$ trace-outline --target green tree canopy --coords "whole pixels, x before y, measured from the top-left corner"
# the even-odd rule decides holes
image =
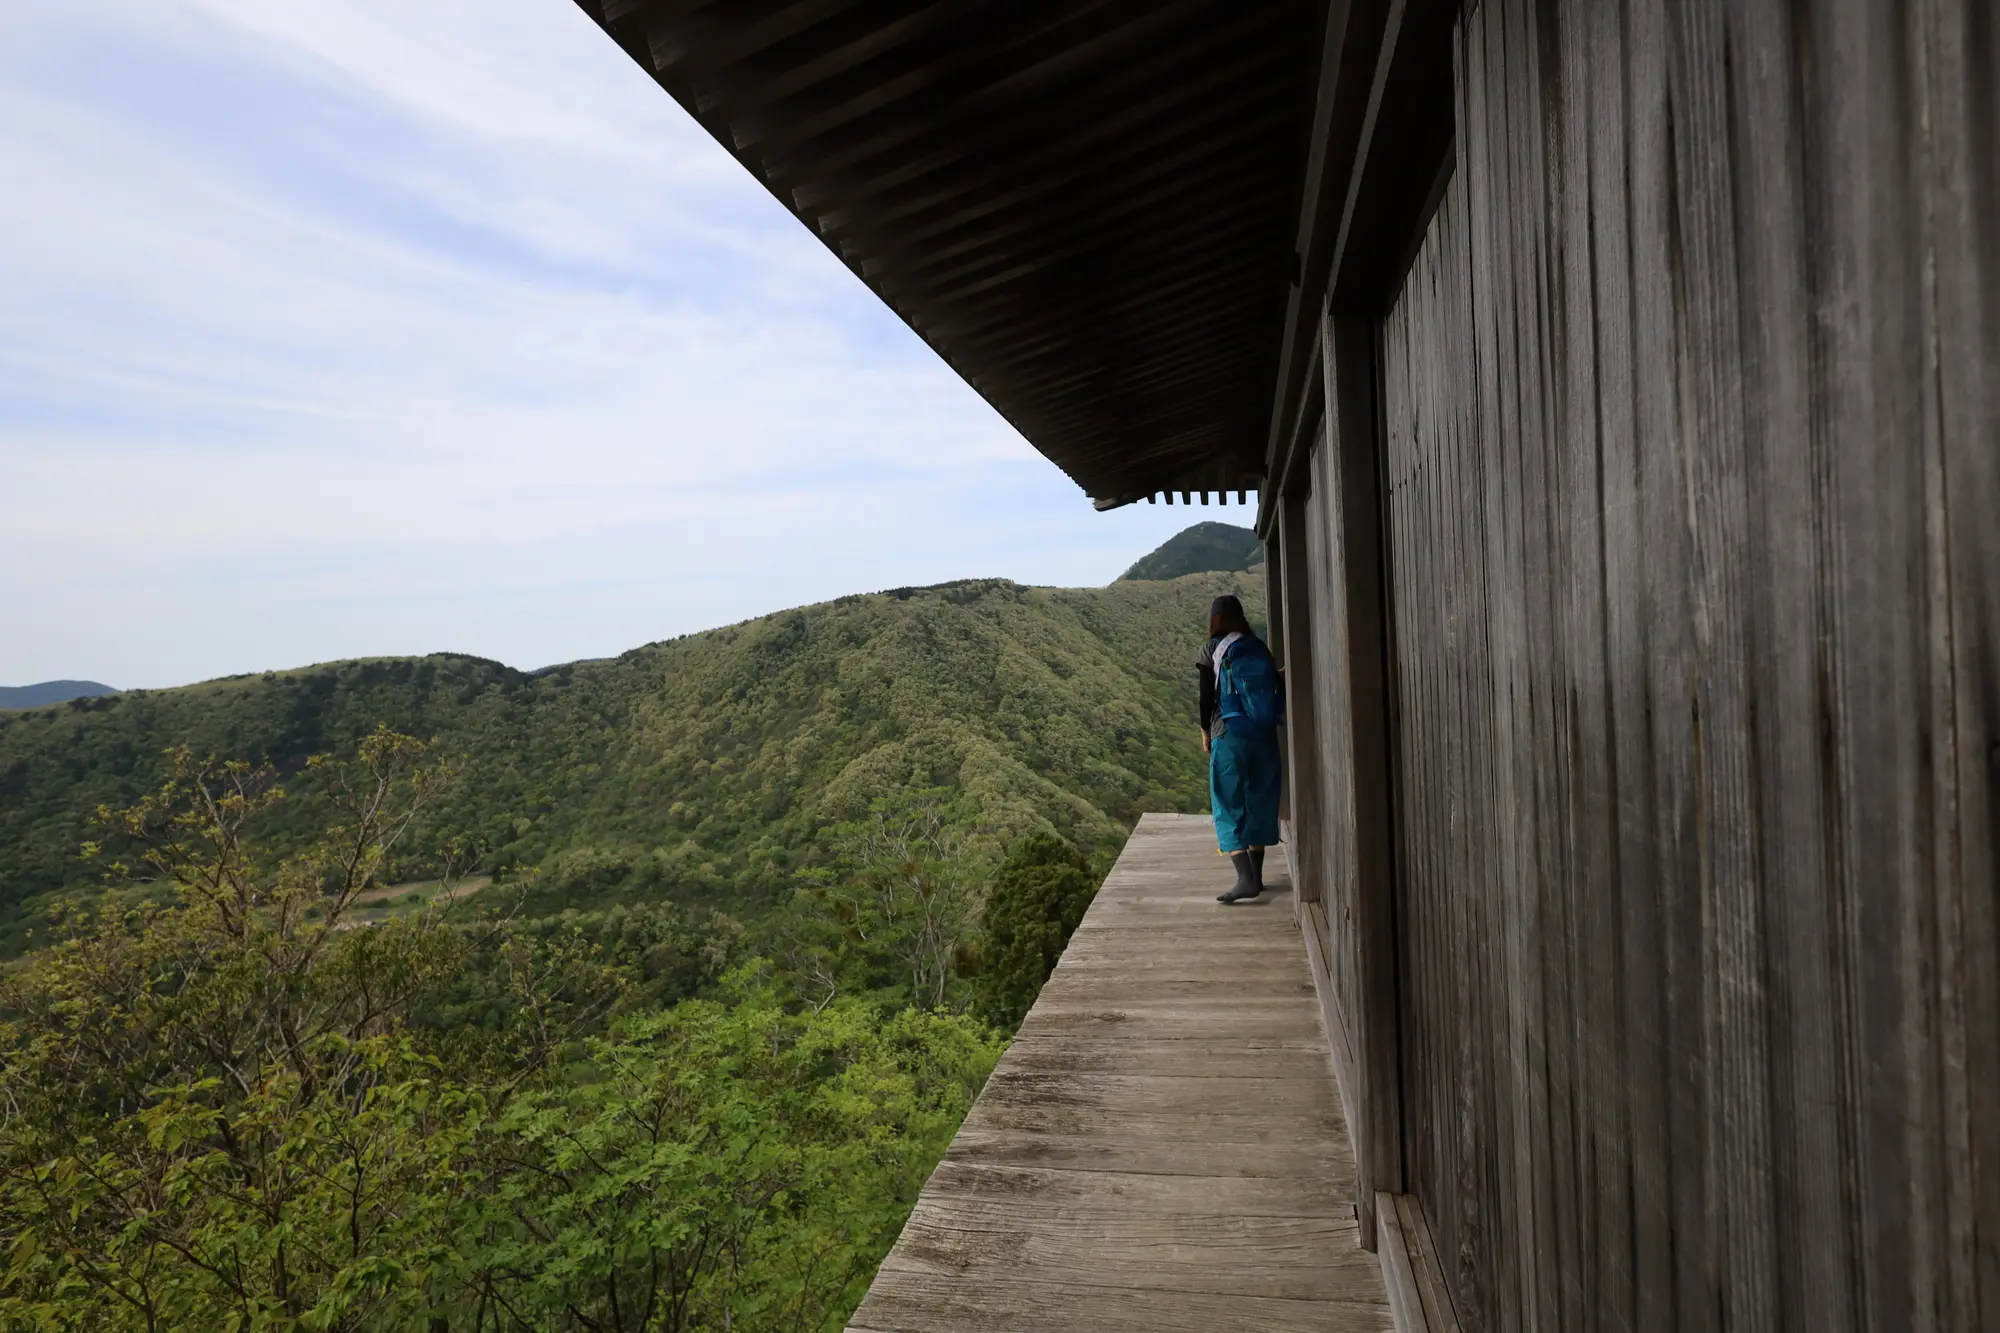
[[[1035,1000],[1092,900],[1098,881],[1076,846],[1054,835],[1038,834],[1021,841],[994,875],[984,910],[985,955],[977,983],[979,1011],[989,1021],[1010,1031],[1017,1026]]]
[[[310,761],[330,799],[324,825],[300,851],[277,852],[253,835],[289,797],[267,770],[179,753],[161,791],[101,821],[130,840],[172,895],[131,906],[114,899],[69,923],[67,936],[0,971],[0,1323],[5,1333],[160,1333],[164,1330],[483,1333],[573,1330],[765,1333],[840,1329],[998,1055],[999,1037],[973,1017],[853,993],[797,1006],[771,965],[741,949],[739,935],[636,909],[525,924],[495,915],[460,919],[444,899],[390,920],[363,921],[355,904],[449,782],[426,745],[378,728],[349,762]]]

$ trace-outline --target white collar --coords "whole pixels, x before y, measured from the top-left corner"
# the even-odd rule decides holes
[[[1212,661],[1215,672],[1219,676],[1224,656],[1229,647],[1245,636],[1241,633],[1233,631],[1220,640],[1212,655]]]

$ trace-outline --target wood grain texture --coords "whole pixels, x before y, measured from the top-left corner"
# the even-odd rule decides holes
[[[1294,727],[1295,769],[1310,776],[1320,824],[1297,829],[1301,864],[1321,887],[1322,899],[1302,915],[1317,978],[1330,1013],[1343,1096],[1352,1108],[1359,1169],[1356,1200],[1364,1245],[1374,1248],[1376,1192],[1402,1189],[1404,1153],[1395,969],[1392,762],[1390,747],[1395,700],[1386,675],[1392,647],[1384,607],[1387,575],[1378,538],[1382,500],[1377,462],[1375,368],[1372,329],[1366,320],[1326,320],[1320,332],[1326,418],[1323,435],[1288,502],[1285,522],[1303,530],[1303,565],[1314,594],[1309,623],[1313,691],[1311,728]]]
[[[1382,1229],[1382,1267],[1399,1333],[1459,1333],[1460,1327],[1446,1287],[1423,1210],[1414,1196],[1379,1194],[1376,1208]]]
[[[1281,861],[1267,863],[1274,888],[1262,906],[1223,908],[1212,897],[1230,881],[1207,818],[1145,816],[933,1177],[850,1327],[874,1333],[984,1333],[1015,1329],[1369,1331],[1391,1326],[1379,1266],[1355,1241],[1354,1166]]]
[[[1421,1210],[1453,1309],[1466,1329],[1950,1330],[2000,1327],[2000,798],[2000,231],[2000,17],[1974,0],[1485,0],[1458,10],[1455,168],[1388,315],[1358,310],[1375,337],[1379,414],[1333,420],[1315,482],[1370,440],[1381,458],[1393,662],[1396,994],[1408,1207]],[[1340,514],[1312,539],[1317,643],[1351,634],[1354,525]],[[1339,887],[1355,875],[1351,835],[1334,808],[1322,833],[1329,988],[1345,1007]],[[1351,748],[1322,728],[1320,766],[1352,785]]]
[[[1278,647],[1285,676],[1287,699],[1286,736],[1288,761],[1285,786],[1290,830],[1285,849],[1300,904],[1323,902],[1326,891],[1323,873],[1324,857],[1318,842],[1326,822],[1325,779],[1317,757],[1319,682],[1314,660],[1313,576],[1307,536],[1309,494],[1302,489],[1283,498],[1275,528],[1280,572],[1272,603],[1283,608],[1284,635]],[[1310,840],[1311,847],[1298,845],[1301,839]]]

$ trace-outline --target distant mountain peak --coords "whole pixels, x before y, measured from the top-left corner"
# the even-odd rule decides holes
[[[0,687],[0,710],[16,710],[33,708],[77,699],[120,694],[118,689],[97,682],[72,680],[56,680],[16,687]]]
[[[1252,529],[1211,521],[1196,524],[1182,531],[1136,563],[1122,575],[1119,581],[1164,581],[1198,573],[1246,571],[1264,562],[1264,547]]]

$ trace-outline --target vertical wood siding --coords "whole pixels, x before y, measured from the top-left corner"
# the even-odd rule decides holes
[[[1302,926],[1320,966],[1320,985],[1333,999],[1329,1030],[1357,1152],[1357,1204],[1363,1242],[1374,1247],[1376,1193],[1404,1190],[1400,1058],[1396,1028],[1393,845],[1388,784],[1376,776],[1388,770],[1393,711],[1387,666],[1378,462],[1371,432],[1375,415],[1373,329],[1368,321],[1328,320],[1322,333],[1325,398],[1338,419],[1327,428],[1333,442],[1357,441],[1357,449],[1319,448],[1278,518],[1288,569],[1303,575],[1303,595],[1294,598],[1285,652],[1291,681],[1308,683],[1311,707],[1290,711],[1294,789],[1307,800],[1308,818],[1295,819],[1293,855],[1301,873]]]
[[[1482,0],[1460,23],[1456,168],[1394,309],[1378,326],[1380,463],[1394,622],[1397,792],[1396,996],[1405,1163],[1466,1329],[1973,1330],[2000,1325],[2000,452],[2000,17],[1986,0]],[[1352,767],[1337,454],[1356,443],[1329,398],[1330,431],[1300,510],[1309,578],[1321,814],[1306,846],[1325,893],[1323,948],[1346,1012],[1365,1010],[1342,913],[1354,896],[1354,790]]]
[[[1354,1021],[1362,1012],[1358,950],[1352,946],[1357,862],[1352,764],[1324,760],[1345,752],[1352,725],[1347,651],[1343,633],[1348,621],[1339,547],[1340,534],[1327,501],[1336,483],[1326,475],[1330,456],[1325,449],[1315,451],[1309,493],[1299,507],[1286,513],[1303,519],[1303,546],[1308,577],[1323,591],[1307,634],[1293,639],[1295,650],[1310,668],[1316,704],[1311,714],[1291,714],[1294,727],[1311,726],[1312,746],[1295,745],[1294,754],[1312,754],[1322,759],[1309,781],[1317,795],[1318,819],[1309,827],[1297,824],[1298,851],[1304,855],[1301,892],[1319,899],[1320,912],[1307,914],[1302,924],[1316,933],[1342,1023],[1330,1036],[1346,1087],[1351,1122],[1360,1119],[1360,1062]]]

